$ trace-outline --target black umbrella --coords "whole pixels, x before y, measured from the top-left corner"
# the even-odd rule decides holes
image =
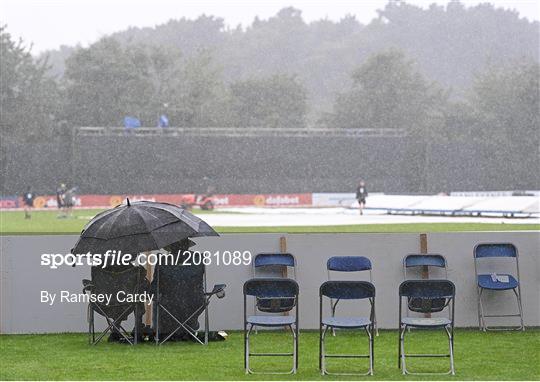
[[[130,203],[128,198],[127,204],[118,206],[112,209],[104,211],[95,216],[84,228],[78,241],[72,250],[72,254],[84,254],[89,252],[93,254],[103,254],[110,250],[120,250],[124,253],[135,255],[141,252],[159,249],[189,237],[210,236],[220,236],[207,223],[184,209],[172,204],[144,201]]]

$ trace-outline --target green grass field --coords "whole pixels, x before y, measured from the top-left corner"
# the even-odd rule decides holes
[[[509,224],[487,223],[407,223],[405,224],[370,224],[323,226],[266,227],[214,227],[219,233],[239,233],[243,232],[274,233],[322,233],[326,232],[337,233],[370,232],[439,232],[462,231],[498,231],[521,230],[540,230],[540,224]],[[31,234],[76,234],[80,233],[86,222],[101,210],[75,210],[73,218],[65,219],[57,219],[57,211],[33,211],[31,219],[24,219],[24,213],[20,211],[0,211],[0,235],[7,235],[14,234],[18,235]],[[223,213],[228,212],[214,212],[196,211],[196,214]]]
[[[456,376],[413,376],[403,377],[397,366],[397,331],[381,330],[375,341],[375,377],[321,376],[318,371],[318,332],[309,331],[300,333],[299,358],[299,367],[297,375],[245,375],[243,369],[243,344],[241,332],[231,332],[227,340],[222,342],[212,342],[206,347],[191,342],[168,343],[158,348],[149,343],[133,346],[103,342],[95,346],[88,345],[86,335],[82,334],[32,335],[0,335],[0,347],[2,363],[0,370],[0,379],[5,380],[185,380],[342,380],[346,379],[385,380],[413,379],[418,380],[446,379],[455,380],[540,380],[540,329],[529,329],[524,332],[491,332],[485,333],[470,329],[457,329],[455,337],[455,358]],[[426,331],[416,330],[407,335],[408,352],[445,352],[447,348],[446,336],[440,331]],[[335,338],[330,337],[327,344],[329,352],[367,352],[367,342],[365,333],[339,332]],[[253,336],[255,351],[289,351],[290,337],[285,331],[261,332]],[[407,366],[411,371],[443,371],[449,363],[446,358],[434,359],[411,359]],[[255,370],[283,370],[290,367],[290,358],[258,357],[251,363]],[[335,359],[328,362],[329,371],[361,371],[367,367],[367,360]]]

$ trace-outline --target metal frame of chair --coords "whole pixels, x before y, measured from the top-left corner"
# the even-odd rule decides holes
[[[523,314],[521,294],[521,283],[519,269],[518,251],[515,245],[511,243],[480,243],[475,246],[473,252],[477,291],[478,319],[479,325],[479,329],[484,331],[493,330],[525,330],[523,318]],[[482,295],[484,290],[499,291],[512,290],[516,297],[518,308],[518,313],[497,315],[496,314],[488,315],[484,314],[484,309],[482,301]],[[483,258],[515,258],[517,280],[512,274],[499,274],[502,276],[508,276],[510,282],[504,283],[492,278],[494,274],[479,274],[478,265],[478,261]],[[520,325],[508,327],[488,327],[485,318],[491,317],[520,317]]]
[[[327,281],[321,285],[319,292],[320,307],[319,312],[319,369],[322,375],[373,375],[374,369],[374,343],[375,331],[374,327],[375,307],[375,287],[371,282],[363,281]],[[354,330],[355,329],[364,329],[367,335],[369,344],[369,354],[327,354],[325,347],[325,339],[327,331],[335,328]],[[328,318],[323,318],[323,301],[324,297],[330,298],[330,304],[333,299],[357,300],[368,299],[370,304],[370,314],[369,318],[363,317],[335,317],[335,314]],[[369,358],[369,370],[365,373],[329,373],[326,366],[326,358]]]
[[[299,287],[295,280],[290,279],[270,278],[254,278],[245,282],[243,287],[244,307],[244,366],[246,374],[295,374],[298,367],[298,349],[299,327],[299,309],[298,305]],[[293,349],[292,353],[252,353],[250,350],[250,335],[254,327],[258,327],[277,328],[282,327],[290,329],[293,339]],[[289,309],[295,311],[293,316],[257,315],[255,309],[255,315],[247,316],[247,297],[252,295],[255,299],[262,298],[277,301],[284,299],[294,299],[294,305]],[[250,357],[255,356],[291,356],[293,360],[292,370],[285,372],[255,372],[250,367]],[[283,312],[278,306],[277,312]]]
[[[156,345],[162,345],[167,341],[177,332],[182,329],[188,334],[197,342],[202,345],[207,345],[209,336],[209,317],[208,308],[211,299],[214,295],[220,299],[225,297],[225,292],[226,284],[215,284],[210,292],[207,291],[206,267],[204,267],[203,274],[204,302],[196,309],[183,321],[180,320],[164,306],[160,299],[160,267],[157,268],[156,276],[157,280],[156,285],[156,298],[155,303],[157,304],[156,313],[156,326],[155,341]],[[159,318],[161,309],[173,319],[178,325],[175,329],[168,334],[163,340],[160,340],[159,333],[160,335],[160,319]],[[198,317],[204,310],[204,341],[202,341],[198,338],[197,334],[199,330],[191,327],[188,323],[193,317]]]
[[[444,375],[448,374],[455,375],[454,362],[454,323],[455,301],[455,286],[450,280],[404,280],[399,287],[399,335],[398,358],[398,367],[401,368],[403,374],[424,375]],[[445,354],[407,354],[405,351],[405,336],[408,327],[431,329],[443,328],[448,336],[449,348],[449,353]],[[402,317],[403,306],[402,302],[403,298],[417,298],[422,299],[424,312],[429,314],[432,310],[432,301],[443,298],[446,300],[445,306],[448,310],[448,318],[444,317],[430,318],[418,317]],[[450,367],[448,372],[442,373],[408,372],[406,365],[406,358],[411,358],[413,357],[417,358],[426,357],[448,357],[450,361]]]
[[[137,320],[140,302],[133,302],[119,303],[115,305],[107,305],[107,307],[102,307],[100,303],[90,301],[88,305],[87,318],[89,326],[88,336],[90,345],[95,345],[101,341],[106,334],[114,330],[121,335],[124,340],[131,345],[135,345],[138,341],[139,327]],[[144,268],[136,267],[131,267],[124,270],[114,270],[97,267],[92,267],[91,272],[91,280],[83,279],[83,293],[99,293],[101,286],[96,285],[96,280],[100,278],[95,272],[107,273],[114,277],[114,275],[124,276],[131,273],[134,273],[134,285],[131,285],[129,293],[137,294],[143,285],[145,278],[145,272]],[[95,326],[95,312],[97,312],[105,318],[107,322],[107,326],[96,339]],[[121,322],[127,318],[132,312],[135,316],[134,335],[133,339],[126,329],[122,326]],[[118,307],[119,314],[115,317],[111,317],[106,311],[114,308]]]
[[[349,273],[354,272],[360,272],[369,271],[369,282],[373,283],[372,272],[372,264],[369,258],[362,256],[332,256],[327,261],[327,277],[328,281],[332,281],[331,274],[332,271],[337,272],[345,272]],[[332,316],[334,316],[339,299],[334,302],[333,300],[330,301],[330,305]],[[377,324],[376,315],[374,312],[374,325],[376,334],[378,337],[378,329]],[[334,337],[335,335],[335,330],[331,330]]]

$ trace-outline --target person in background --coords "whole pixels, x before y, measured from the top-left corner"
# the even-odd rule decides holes
[[[64,194],[64,201],[65,213],[66,217],[68,217],[72,218],[73,216],[73,208],[75,201],[75,195],[76,187],[72,187],[74,188],[66,189],[66,190]]]
[[[363,207],[364,209],[366,203],[366,199],[368,195],[368,193],[367,189],[363,180],[360,180],[358,185],[356,189],[356,199],[358,200],[359,206],[360,215],[364,214],[363,213]]]
[[[65,196],[67,189],[66,190],[66,185],[62,183],[58,189],[56,190],[57,204],[59,210],[59,214],[56,218],[64,218],[67,216],[65,212]]]
[[[23,201],[25,215],[25,219],[29,219],[32,217],[31,216],[30,212],[33,207],[33,203],[35,196],[33,192],[32,191],[30,186],[28,186],[25,193],[24,193],[22,197]]]

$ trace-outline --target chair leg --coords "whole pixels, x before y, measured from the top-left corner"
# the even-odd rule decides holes
[[[160,309],[160,305],[159,301],[157,301],[155,302],[156,306],[156,310],[155,317],[156,327],[155,344],[158,345],[159,345],[160,341],[159,342],[160,328],[160,319],[159,315]]]
[[[488,315],[487,317],[515,317],[519,316],[520,320],[520,326],[511,326],[505,325],[501,327],[488,327],[486,323],[486,316],[484,310],[483,306],[482,297],[483,288],[479,288],[480,290],[478,299],[479,311],[479,322],[480,330],[485,331],[495,331],[518,330],[525,330],[523,318],[522,304],[521,299],[521,294],[516,291],[516,288],[513,288],[512,291],[516,297],[518,310],[518,314],[494,315]]]
[[[398,360],[397,358],[398,364],[398,368],[401,369],[401,332],[403,329],[401,324],[400,324],[398,332]]]
[[[374,334],[372,329],[371,332],[369,327],[366,327],[365,329],[368,337],[369,349],[369,366],[368,375],[373,375],[373,336]]]
[[[319,370],[322,374],[322,337],[323,329],[322,324],[320,324],[319,333]]]
[[[479,330],[482,330],[482,324],[481,313],[480,294],[480,290],[478,286],[477,287],[477,308],[478,320],[478,324]]]
[[[94,317],[94,312],[92,308],[88,308],[90,309],[89,314],[89,344],[93,344],[95,341],[95,336]]]
[[[374,333],[373,331],[374,327],[373,325],[371,329],[370,344],[370,355],[371,371],[371,375],[373,375],[374,371]],[[377,334],[375,335],[378,335],[378,331],[376,332]]]
[[[482,300],[483,288],[480,288],[478,300],[479,300],[479,312],[481,320],[481,327],[480,329],[485,332],[487,329],[485,321],[483,305]]]
[[[134,340],[134,345],[137,345],[139,336],[139,332],[140,324],[142,324],[142,317],[139,317],[139,309],[136,305],[135,310],[135,317]]]
[[[205,325],[204,344],[207,345],[208,345],[209,335],[209,320],[208,307],[208,303],[205,307],[205,318],[204,316]]]
[[[252,329],[252,326],[248,324],[248,326],[244,328],[244,337],[245,347],[244,345],[245,351],[244,358],[245,368],[245,372],[246,374],[250,374],[249,358],[250,349],[249,342],[249,336]]]
[[[296,374],[297,370],[298,356],[298,337],[297,332],[295,327],[293,330],[292,326],[289,326],[290,329],[293,337],[293,365],[292,374]]]
[[[405,355],[404,342],[404,338],[406,331],[406,327],[405,325],[401,331],[400,338],[400,350],[401,364],[402,374],[405,375],[407,374],[406,365]]]
[[[525,329],[523,317],[522,304],[521,298],[521,294],[520,292],[518,293],[515,288],[513,290],[516,296],[518,304],[518,308],[520,317],[521,330],[524,331]]]
[[[453,346],[454,342],[453,340],[453,336],[452,332],[447,329],[449,328],[445,328],[446,331],[448,336],[449,344],[450,365],[450,371],[451,375],[455,375],[454,364],[454,351]]]
[[[325,345],[325,338],[328,328],[329,327],[325,326],[322,332],[321,337],[321,375],[325,375],[327,373],[326,368],[326,361],[325,354],[326,356]]]

